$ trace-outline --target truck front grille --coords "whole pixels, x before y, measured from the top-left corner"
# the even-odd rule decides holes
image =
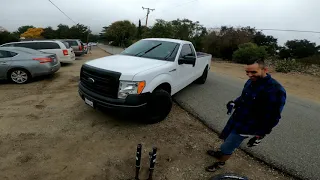
[[[80,78],[80,82],[84,87],[93,92],[101,95],[107,97],[113,98],[117,98],[118,91],[119,85],[119,81],[121,74],[122,73],[110,71],[94,67],[85,64],[81,67]]]

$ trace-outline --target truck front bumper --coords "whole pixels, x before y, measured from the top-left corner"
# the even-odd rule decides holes
[[[147,93],[136,95],[128,95],[126,99],[118,99],[106,97],[88,90],[87,88],[83,86],[80,81],[78,91],[80,96],[86,103],[87,104],[94,108],[104,108],[111,109],[117,111],[121,113],[131,113],[129,114],[135,113],[133,114],[140,113],[144,113],[146,109],[148,96],[149,96],[149,93]]]

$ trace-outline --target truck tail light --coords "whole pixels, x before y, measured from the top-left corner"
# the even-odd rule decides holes
[[[79,45],[79,50],[82,51],[82,47],[83,46]]]
[[[64,57],[65,56],[69,55],[68,54],[68,50],[63,50]]]
[[[52,58],[46,57],[44,58],[34,58],[32,59],[40,62],[40,63],[44,63],[53,62]]]

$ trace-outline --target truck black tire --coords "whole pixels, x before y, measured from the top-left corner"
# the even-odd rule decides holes
[[[208,73],[208,67],[206,67],[203,72],[202,76],[199,77],[195,82],[198,84],[204,84],[206,81]]]
[[[159,122],[163,120],[167,117],[171,110],[172,106],[172,99],[170,94],[166,91],[162,89],[156,89],[150,96],[150,97],[147,104],[147,116],[146,121],[151,124]]]

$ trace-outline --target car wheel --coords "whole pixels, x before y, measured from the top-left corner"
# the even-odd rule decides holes
[[[162,121],[167,117],[171,110],[172,106],[172,99],[170,94],[166,91],[162,89],[157,89],[159,90],[156,90],[151,94],[147,104],[147,116],[146,121],[151,124],[156,123]]]
[[[208,74],[208,68],[207,66],[203,72],[202,76],[197,79],[196,82],[198,84],[204,84],[206,82]]]
[[[209,179],[211,180],[248,180],[248,178],[246,177],[231,173],[226,173],[224,174],[219,174],[214,176]]]
[[[24,84],[29,82],[31,78],[31,76],[29,72],[27,70],[23,69],[13,69],[15,70],[11,70],[8,74],[11,81],[18,84]]]

